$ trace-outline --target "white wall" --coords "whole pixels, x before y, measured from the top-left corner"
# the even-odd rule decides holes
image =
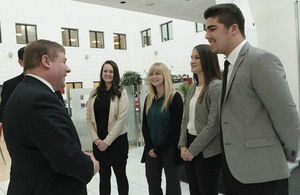
[[[248,1],[253,17],[254,21],[256,25],[257,31],[258,46],[278,56],[282,62],[286,72],[286,76],[295,102],[299,108],[299,67],[297,59],[298,54],[297,49],[296,22],[295,9],[295,5],[294,0],[250,0]]]
[[[15,76],[22,72],[17,62],[17,50],[25,45],[16,43],[15,23],[33,24],[37,26],[37,35],[38,39],[48,39],[61,43],[61,27],[79,29],[79,47],[66,47],[67,63],[72,71],[66,78],[66,82],[83,82],[83,87],[87,88],[92,86],[93,81],[99,80],[99,74],[100,68],[104,61],[110,59],[115,61],[118,65],[120,70],[121,76],[125,71],[132,70],[139,72],[142,76],[146,76],[145,73],[153,63],[159,61],[164,63],[172,70],[172,74],[190,74],[190,68],[189,64],[191,51],[194,46],[200,43],[208,43],[204,38],[204,32],[200,33],[195,33],[195,23],[191,22],[162,17],[106,7],[66,0],[27,0],[25,4],[23,0],[0,0],[0,16],[2,39],[2,43],[0,43],[0,85],[6,80]],[[104,31],[104,37],[105,49],[100,49],[90,48],[89,41],[89,30]],[[169,21],[173,21],[174,35],[174,39],[163,43],[161,41],[160,25]],[[113,33],[119,33],[126,34],[127,50],[115,50],[113,47]],[[152,45],[148,47],[142,47],[140,31],[151,28],[152,38]],[[12,58],[7,57],[10,51],[14,54]],[[86,61],[85,55],[89,56]],[[158,54],[154,55],[155,50]]]
[[[72,71],[66,78],[66,82],[83,82],[83,87],[87,88],[92,87],[92,82],[98,80],[100,68],[104,61],[110,59],[115,61],[119,66],[121,75],[128,70],[135,70],[145,77],[150,66],[155,62],[163,62],[170,68],[173,74],[191,74],[189,63],[192,48],[198,44],[207,42],[204,38],[205,32],[195,33],[195,23],[181,20],[128,11],[67,0],[25,0],[0,0],[0,16],[2,39],[0,46],[0,85],[6,80],[15,76],[22,72],[17,62],[17,50],[26,45],[16,44],[15,23],[33,24],[37,26],[37,33],[38,39],[48,39],[61,43],[61,27],[79,29],[79,47],[66,47],[67,62]],[[288,81],[295,101],[299,106],[299,75],[297,59],[294,0],[289,0],[228,0],[238,4],[246,17],[246,36],[251,44],[265,49],[277,55],[282,61],[286,71]],[[104,31],[105,49],[89,48],[89,30]],[[160,24],[173,21],[174,40],[161,42]],[[127,50],[113,50],[113,33],[127,34]],[[152,40],[152,46],[142,48],[140,31],[151,28]],[[8,52],[13,52],[13,58],[8,57]],[[221,65],[224,61],[221,54],[219,58]],[[256,26],[250,26],[253,21]],[[86,61],[85,55],[90,56]],[[157,56],[153,52],[157,50]]]

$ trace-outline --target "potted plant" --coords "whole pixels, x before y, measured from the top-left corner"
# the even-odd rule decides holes
[[[184,107],[186,103],[187,93],[188,92],[190,85],[189,87],[189,83],[186,82],[184,83],[181,85],[180,85],[178,89],[181,94],[183,95],[184,99]]]
[[[129,86],[133,85],[134,87],[135,92],[137,90],[137,86],[142,84],[142,78],[140,74],[134,71],[126,71],[123,75],[121,82],[121,85],[125,86]]]

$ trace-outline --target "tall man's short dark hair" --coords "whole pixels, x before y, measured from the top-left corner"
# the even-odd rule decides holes
[[[237,24],[243,37],[245,38],[245,20],[243,15],[240,9],[234,4],[228,3],[230,4],[218,4],[207,9],[204,13],[204,18],[207,19],[210,17],[217,17],[219,22],[223,24],[229,29],[233,24]]]
[[[25,50],[25,47],[23,47],[19,49],[18,52],[18,59],[23,61],[23,54]]]

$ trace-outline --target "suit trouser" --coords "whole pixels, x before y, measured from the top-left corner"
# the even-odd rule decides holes
[[[209,158],[205,158],[203,157],[203,153],[202,152],[195,156],[191,162],[187,161],[185,163],[185,168],[187,177],[189,184],[190,195],[218,195],[218,184],[221,170],[221,166],[222,154],[219,154],[215,156]],[[192,135],[188,134],[188,145],[190,145],[196,137]]]
[[[166,195],[181,195],[181,191],[180,182],[177,169],[175,156],[165,156],[153,158],[146,154],[145,156],[146,176],[149,188],[149,194],[152,195],[163,195],[162,188],[161,189],[162,173],[162,168],[164,168],[164,170],[166,178]]]
[[[126,168],[127,160],[125,160],[115,165],[110,166],[108,165],[101,165],[101,162],[100,164],[100,168],[99,172],[100,176],[100,195],[110,195],[111,193],[111,167],[112,167],[116,177],[118,190],[119,195],[128,195],[129,188],[128,181],[126,174]]]
[[[288,178],[284,179],[266,182],[260,183],[243,184],[236,179],[234,177],[231,173],[224,155],[223,156],[224,160],[223,161],[223,171],[222,171],[224,182],[226,195],[288,195]]]

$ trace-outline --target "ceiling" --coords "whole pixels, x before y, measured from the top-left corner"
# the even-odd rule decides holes
[[[111,7],[140,12],[150,14],[163,16],[168,17],[185,20],[204,23],[205,21],[203,17],[204,10],[210,6],[216,4],[216,0],[72,0],[75,1],[93,4]]]

